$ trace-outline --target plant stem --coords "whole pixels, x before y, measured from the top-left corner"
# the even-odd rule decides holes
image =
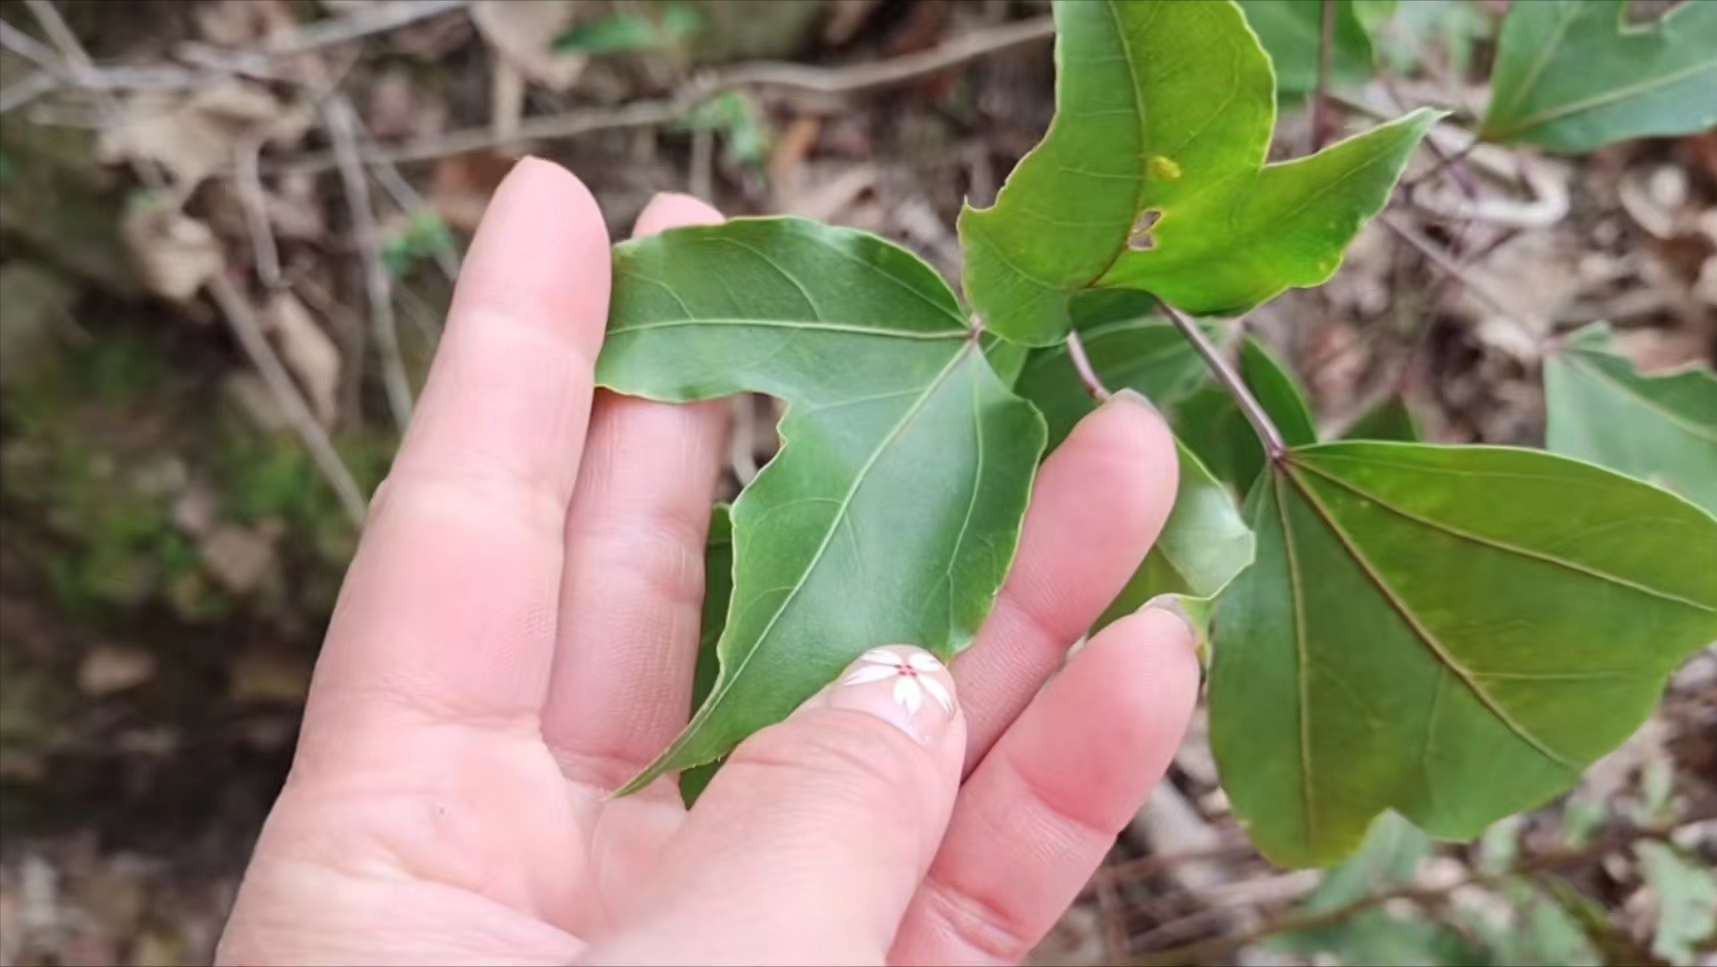
[[[1260,438],[1270,458],[1274,460],[1286,452],[1287,448],[1282,435],[1265,410],[1230,363],[1208,339],[1194,321],[1174,307],[1159,299],[1159,305],[1184,337],[1191,343],[1223,388],[1232,398]]]
[[[1316,153],[1323,145],[1325,138],[1327,104],[1326,99],[1333,56],[1336,0],[1322,0],[1317,82],[1310,110],[1310,153]]]
[[[1100,404],[1108,401],[1113,394],[1104,384],[1100,376],[1096,371],[1077,331],[1070,329],[1067,334],[1066,345],[1069,358],[1087,392]]]

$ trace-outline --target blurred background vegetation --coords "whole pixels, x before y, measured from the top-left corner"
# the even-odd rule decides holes
[[[500,176],[527,149],[563,161],[592,185],[618,237],[655,191],[694,191],[734,214],[791,213],[864,228],[901,241],[956,278],[955,217],[963,198],[983,205],[1053,112],[1047,3],[1023,0],[0,0],[0,868],[0,964],[206,962],[252,839],[286,770],[316,649],[371,490],[382,477],[434,347],[462,250]],[[1560,803],[1500,825],[1479,845],[1438,845],[1387,819],[1358,858],[1331,874],[1270,869],[1231,821],[1200,729],[1082,898],[1036,956],[1041,962],[1446,963],[1712,963],[1717,901],[1717,657],[1705,653],[1679,673],[1659,716]],[[1322,420],[1339,424],[1398,394],[1431,440],[1538,444],[1544,432],[1537,337],[1584,321],[1611,320],[1622,351],[1650,371],[1711,359],[1717,349],[1717,135],[1620,143],[1576,160],[1489,149],[1415,162],[1396,213],[1464,258],[1455,278],[1381,231],[1363,235],[1332,285],[1282,298],[1246,323],[1299,372]],[[1456,108],[1455,129],[1482,103],[1504,0],[1403,0],[1338,47],[1319,98],[1319,36],[1248,5],[1285,82],[1278,154],[1299,154],[1312,139],[1425,103]],[[743,398],[727,476],[731,491],[774,451],[772,403]],[[1660,16],[1667,3],[1634,3],[1630,16]]]

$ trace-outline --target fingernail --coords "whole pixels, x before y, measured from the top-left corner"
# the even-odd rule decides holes
[[[1146,397],[1131,388],[1123,388],[1112,394],[1111,399],[1118,400],[1142,407],[1152,413],[1159,413],[1157,407]]]
[[[957,709],[954,683],[947,667],[925,650],[909,646],[886,646],[868,650],[818,697],[808,704],[867,713],[892,724],[926,747],[935,747],[952,723]]]

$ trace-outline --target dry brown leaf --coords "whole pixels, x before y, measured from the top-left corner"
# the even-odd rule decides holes
[[[502,180],[515,164],[514,159],[498,153],[484,150],[448,157],[437,162],[433,170],[429,200],[438,215],[452,228],[468,233],[475,231],[489,200]]]
[[[240,655],[231,668],[230,699],[239,704],[266,702],[296,703],[302,700],[308,689],[311,672],[308,661],[299,656],[274,650],[253,648]]]
[[[170,95],[143,93],[125,100],[118,123],[102,131],[97,152],[103,162],[145,161],[158,164],[187,189],[232,162],[235,145],[256,131],[267,130],[269,142],[283,146],[298,143],[314,122],[308,110],[300,105],[286,105],[261,85],[234,80],[214,86]]]
[[[127,253],[141,281],[149,292],[173,301],[184,302],[192,298],[204,283],[222,270],[224,259],[219,240],[207,224],[189,217],[178,211],[142,199],[129,205],[121,221],[121,237]]]
[[[282,358],[304,390],[306,398],[318,420],[325,426],[331,426],[337,411],[337,398],[342,360],[337,344],[316,321],[300,300],[292,292],[282,291],[272,295],[264,307],[262,316],[264,323],[279,345]]]
[[[78,667],[77,678],[79,691],[88,697],[99,698],[135,687],[149,680],[156,671],[156,661],[150,653],[131,646],[108,644],[99,644],[85,654]]]
[[[228,523],[219,527],[198,545],[205,567],[219,584],[233,593],[244,594],[256,589],[267,577],[276,572],[278,565],[275,544],[279,533],[277,528],[250,528]]]
[[[587,61],[586,57],[554,51],[554,41],[572,24],[576,11],[575,0],[477,0],[469,9],[470,19],[486,42],[524,78],[558,93],[569,90],[582,72]]]
[[[260,3],[255,0],[215,0],[193,6],[191,13],[192,19],[203,39],[212,44],[230,47],[241,47],[254,42],[267,34],[273,21],[273,14],[266,3]]]

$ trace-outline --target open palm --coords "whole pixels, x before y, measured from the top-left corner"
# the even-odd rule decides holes
[[[859,715],[780,725],[749,740],[688,815],[670,779],[618,801],[609,794],[659,752],[686,721],[699,628],[703,546],[725,431],[722,405],[671,406],[591,391],[609,295],[608,235],[590,193],[562,168],[528,159],[503,184],[474,243],[422,401],[349,573],[316,673],[294,769],[264,831],[219,952],[222,963],[567,963],[573,960],[1003,962],[1019,959],[1060,915],[1165,766],[1191,712],[1198,672],[1186,628],[1166,612],[1148,610],[1111,626],[1041,689],[1147,550],[1174,499],[1173,442],[1145,406],[1118,400],[1089,417],[1040,472],[1017,563],[977,646],[954,668],[965,740],[943,759]],[[691,198],[662,196],[639,219],[639,234],[720,217]]]

